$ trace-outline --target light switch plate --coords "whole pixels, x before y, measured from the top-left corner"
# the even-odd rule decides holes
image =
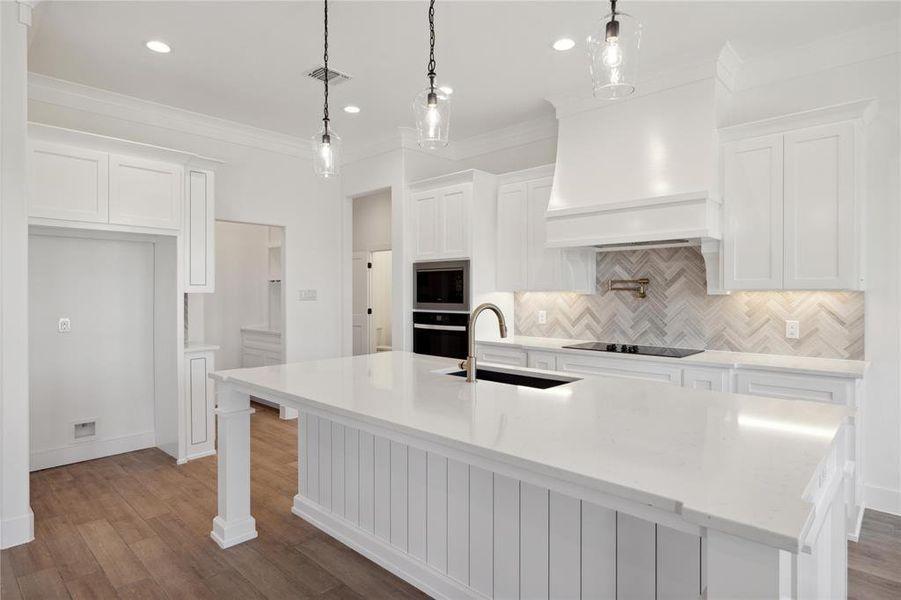
[[[317,290],[313,289],[303,289],[299,290],[298,299],[301,301],[313,301],[317,300]]]
[[[60,318],[58,321],[58,332],[63,333],[67,333],[71,332],[71,322],[69,318]]]
[[[538,323],[541,324],[546,324],[547,320],[547,314],[545,310],[539,310],[537,314]]]
[[[799,321],[795,320],[785,320],[785,337],[788,339],[799,339],[800,335],[800,330]]]

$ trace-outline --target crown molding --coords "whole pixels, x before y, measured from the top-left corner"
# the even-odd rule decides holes
[[[877,100],[871,98],[814,109],[766,119],[723,127],[717,130],[719,141],[724,143],[742,139],[774,134],[796,129],[813,127],[831,123],[854,120],[859,120],[865,124],[871,121],[877,109]]]
[[[840,35],[822,39],[776,54],[745,61],[737,79],[735,90],[744,90],[798,77],[829,69],[860,63],[899,53],[899,24],[896,19],[875,25],[856,29]]]
[[[153,102],[35,73],[28,73],[28,96],[31,100],[106,116],[125,121],[168,129],[277,153],[308,158],[313,154],[305,140],[292,136]]]

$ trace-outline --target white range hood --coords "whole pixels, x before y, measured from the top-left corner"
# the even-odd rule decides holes
[[[553,187],[547,213],[547,245],[553,247],[596,247],[601,251],[653,246],[700,245],[708,264],[708,288],[719,288],[719,242],[721,238],[722,210],[717,174],[718,163],[717,116],[730,92],[712,68],[708,75],[622,100],[603,103],[570,100],[554,101],[559,122],[557,155]]]

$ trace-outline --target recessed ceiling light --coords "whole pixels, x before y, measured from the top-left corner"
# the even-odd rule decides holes
[[[440,86],[439,89],[442,92],[447,95],[449,95],[453,94],[453,88],[449,86]]]
[[[573,39],[567,38],[562,38],[557,40],[553,44],[553,48],[558,51],[567,51],[571,49],[576,45]]]
[[[169,45],[161,41],[157,40],[151,40],[145,43],[147,48],[155,52],[160,53],[168,53],[172,50]]]
[[[348,113],[355,114],[359,113],[361,109],[357,106],[353,105],[348,105],[344,107],[344,111]]]

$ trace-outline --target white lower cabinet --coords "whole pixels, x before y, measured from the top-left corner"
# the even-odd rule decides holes
[[[786,373],[776,373],[765,371],[741,370],[736,373],[735,379],[736,385],[735,389],[737,393],[788,399],[810,400],[838,404],[850,404],[854,387],[853,381],[842,378],[815,376]]]
[[[527,366],[527,354],[525,350],[514,348],[505,348],[485,345],[477,347],[476,356],[478,362],[488,362],[523,367]]]
[[[682,385],[681,368],[627,359],[587,356],[572,354],[558,354],[557,359],[557,369],[568,373],[588,375],[611,376],[645,380]]]
[[[682,378],[682,386],[688,388],[703,390],[718,391],[730,391],[730,369],[709,367],[687,367],[683,369]]]
[[[209,373],[215,370],[213,350],[186,350],[184,354],[185,368],[185,422],[187,426],[185,430],[185,455],[187,460],[209,455],[215,453],[215,392],[213,383],[209,378]]]

